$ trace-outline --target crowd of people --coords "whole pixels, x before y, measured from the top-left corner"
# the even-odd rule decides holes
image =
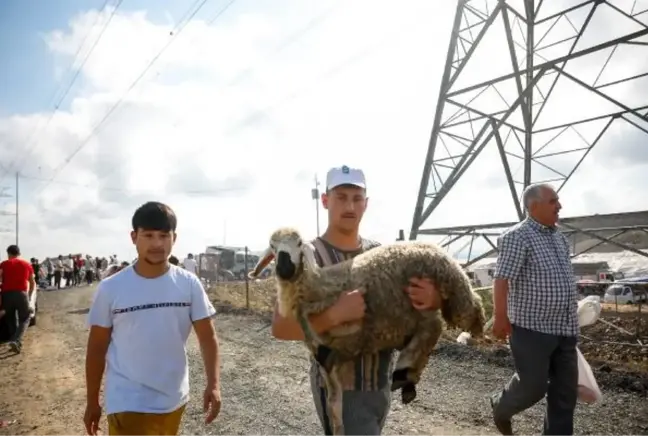
[[[116,254],[108,257],[94,257],[88,254],[84,256],[80,254],[66,256],[60,255],[40,261],[36,258],[31,258],[30,263],[33,270],[38,288],[45,289],[59,289],[89,285],[113,274],[130,265],[128,261],[118,261]],[[169,258],[170,263],[197,274],[197,265],[191,252],[182,262],[173,254]]]
[[[105,370],[105,404],[109,434],[177,434],[189,397],[189,377],[186,344],[191,329],[196,333],[203,359],[206,380],[202,398],[206,425],[218,416],[221,406],[220,358],[218,337],[212,321],[215,311],[195,270],[194,256],[188,256],[182,267],[171,252],[176,239],[177,218],[170,206],[157,202],[148,202],[136,210],[132,220],[131,238],[138,254],[136,261],[103,278],[100,282],[88,315],[89,335],[86,353],[86,379],[87,403],[83,419],[89,435],[97,435],[103,410],[100,393]],[[556,226],[561,205],[555,190],[546,184],[528,186],[522,195],[527,217],[514,227],[504,232],[498,241],[499,254],[494,275],[494,336],[509,340],[516,370],[510,381],[490,398],[494,424],[501,434],[513,434],[512,418],[546,397],[546,411],[543,434],[573,435],[578,377],[576,345],[578,333],[576,289],[567,241]],[[361,237],[359,227],[368,203],[365,179],[362,170],[344,167],[329,170],[321,201],[328,214],[328,225],[324,234],[310,242],[320,265],[335,264],[377,247],[379,243]],[[343,386],[343,423],[347,434],[381,434],[391,406],[390,381],[395,350],[383,350],[375,354],[358,356],[338,370]],[[35,286],[32,265],[18,260],[19,250],[10,247],[8,260],[1,263],[2,299],[23,318],[27,292]],[[315,331],[323,333],[343,324],[363,321],[366,309],[362,291],[349,289],[332,307],[310,319]],[[420,311],[439,310],[443,303],[433,282],[413,276],[404,290],[414,307]],[[312,357],[310,377],[314,407],[325,434],[332,434],[328,413],[328,400],[319,363]],[[304,340],[303,332],[296,319],[281,316],[275,307],[271,332],[277,340]],[[70,286],[78,282],[73,261],[64,267],[60,256],[47,264],[47,277],[63,277],[65,271],[71,271]],[[86,259],[79,267],[97,271],[99,263]],[[21,272],[20,280],[9,279],[10,271]]]

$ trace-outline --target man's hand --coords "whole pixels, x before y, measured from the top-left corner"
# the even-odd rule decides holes
[[[332,314],[335,318],[334,323],[337,325],[352,322],[359,321],[364,318],[366,306],[364,299],[364,290],[354,290],[346,292],[340,296],[336,303],[332,307]]]
[[[204,390],[203,401],[203,411],[206,415],[205,420],[205,424],[211,424],[218,415],[221,409],[221,396],[219,387],[208,387]]]
[[[98,434],[98,430],[100,430],[99,424],[102,413],[102,408],[98,403],[96,404],[87,404],[83,418],[87,434],[93,436]]]
[[[503,315],[495,315],[493,325],[493,334],[496,338],[504,340],[511,334],[511,325],[507,315],[505,314]]]
[[[408,294],[414,308],[421,311],[430,310],[437,310],[441,308],[441,298],[434,284],[429,279],[411,278],[410,281],[410,285],[406,287],[404,291]]]

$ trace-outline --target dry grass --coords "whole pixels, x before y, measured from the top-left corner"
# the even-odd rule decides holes
[[[268,313],[273,311],[276,298],[276,281],[272,278],[263,280],[250,281],[246,289],[246,282],[222,282],[211,286],[207,292],[217,300],[231,305],[238,308],[246,308],[256,312]]]
[[[636,304],[620,304],[616,305],[613,303],[602,303],[602,311],[607,312],[630,313],[640,313],[645,316],[648,316],[648,305],[644,304],[640,305]]]

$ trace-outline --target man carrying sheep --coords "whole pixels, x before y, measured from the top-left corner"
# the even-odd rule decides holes
[[[528,186],[523,193],[523,201],[527,214],[527,218],[502,234],[498,242],[498,258],[494,278],[494,335],[501,338],[510,337],[510,346],[517,371],[503,390],[491,399],[495,424],[502,434],[513,434],[511,420],[514,415],[532,406],[546,396],[547,402],[543,435],[573,435],[573,420],[577,397],[578,369],[576,348],[579,331],[577,311],[577,294],[567,238],[556,227],[561,207],[557,193],[547,183]]]
[[[313,241],[317,261],[320,266],[335,264],[351,258],[381,244],[362,238],[359,234],[359,226],[367,206],[366,185],[363,170],[343,166],[328,170],[326,181],[326,192],[321,195],[322,206],[328,211],[328,225],[324,234]],[[376,354],[361,356],[354,361],[348,362],[342,370],[342,383],[344,387],[343,408],[344,427],[347,434],[380,435],[389,411],[391,396],[390,392],[393,350],[385,350]],[[349,290],[328,310],[311,318],[310,323],[319,334],[342,324],[362,320],[366,308],[362,294],[357,290]],[[410,296],[413,306],[419,310],[434,310],[440,308],[440,299],[432,283],[428,280],[412,279],[409,287],[403,290]],[[317,412],[326,435],[333,434],[327,415],[326,397],[318,364],[311,360],[311,387]],[[275,308],[272,329],[274,338],[285,340],[304,340],[303,332],[296,320],[281,317]]]

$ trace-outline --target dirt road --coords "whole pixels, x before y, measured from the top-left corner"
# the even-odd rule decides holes
[[[223,360],[223,409],[217,421],[209,427],[203,426],[199,400],[203,382],[202,365],[195,339],[192,334],[189,346],[193,396],[183,422],[182,434],[321,434],[310,395],[306,376],[308,363],[304,348],[300,344],[279,342],[270,338],[265,319],[228,310],[220,305],[221,312],[217,319],[217,329],[221,339]],[[85,319],[93,287],[41,293],[38,325],[29,329],[23,355],[15,356],[0,351],[0,419],[17,420],[10,427],[0,429],[0,434],[84,434],[81,419],[84,407],[84,358],[86,334]],[[417,400],[409,406],[401,406],[396,399],[386,427],[385,434],[494,434],[486,398],[487,394],[501,387],[511,373],[510,358],[499,354],[487,355],[475,350],[443,342],[424,377]],[[605,397],[603,403],[593,406],[578,405],[576,430],[580,434],[648,434],[648,402],[642,394],[624,390],[612,383],[609,390],[602,379]],[[541,404],[520,416],[515,422],[517,433],[540,433],[543,412]]]

